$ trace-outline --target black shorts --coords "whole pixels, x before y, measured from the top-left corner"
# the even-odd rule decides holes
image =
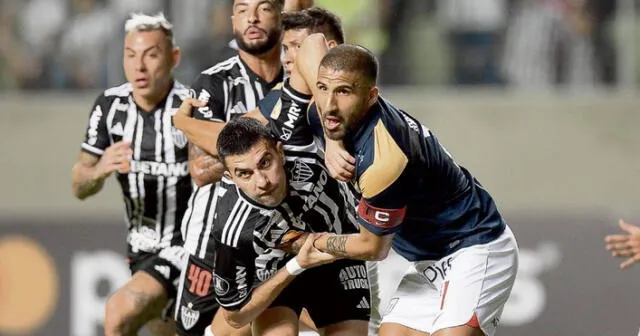
[[[364,261],[343,259],[305,271],[292,281],[274,301],[269,307],[285,306],[293,309],[299,316],[302,308],[306,308],[315,324],[319,328],[340,322],[351,320],[370,321],[370,292],[367,269]]]
[[[128,260],[130,270],[132,275],[140,270],[150,275],[160,283],[164,288],[170,301],[175,299],[179,279],[186,255],[185,249],[181,246],[171,246],[161,250],[157,253],[140,253],[134,254],[130,253]]]
[[[202,336],[205,330],[211,323],[219,307],[215,297],[215,293],[213,281],[212,265],[207,261],[201,259],[193,255],[189,255],[187,265],[181,276],[175,312],[176,328],[178,335],[183,336]]]

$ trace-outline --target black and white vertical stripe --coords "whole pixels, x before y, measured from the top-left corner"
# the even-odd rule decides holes
[[[234,56],[203,71],[201,76],[207,76],[207,80],[213,83],[212,87],[222,87],[222,97],[216,97],[222,100],[224,112],[224,120],[215,117],[214,121],[226,122],[256,108],[258,103],[270,89],[264,81],[249,71],[238,56]],[[218,184],[197,188],[192,196],[182,224],[185,228],[184,232],[185,248],[192,254],[204,257],[209,251],[213,251],[215,242],[208,238],[212,229],[216,197],[215,193],[218,188]],[[195,91],[199,89],[194,87]]]
[[[130,142],[133,151],[132,166],[148,163],[177,166],[182,165],[186,168],[188,157],[186,146],[175,146],[170,117],[185,98],[189,96],[188,89],[176,81],[163,104],[152,111],[147,112],[139,110],[132,97],[132,86],[128,84],[106,90],[105,96],[110,105],[107,109],[106,124],[112,144],[122,140]],[[180,226],[182,215],[186,208],[186,203],[191,192],[191,183],[189,175],[152,172],[147,173],[138,170],[125,174],[116,174],[122,187],[125,201],[126,218],[130,231],[139,231],[143,226],[155,232],[155,243],[151,246],[144,246],[143,251],[154,252],[163,248],[181,243]],[[131,246],[132,252],[140,249],[136,246]],[[135,240],[129,242],[135,245]]]

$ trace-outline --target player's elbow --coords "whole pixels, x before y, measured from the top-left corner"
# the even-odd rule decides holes
[[[364,259],[371,261],[380,261],[386,259],[389,253],[391,245],[387,239],[377,239],[379,238],[372,239],[372,237],[367,235],[360,235],[360,239],[362,240],[360,245],[365,247],[363,254]]]
[[[73,194],[77,199],[82,201],[89,197],[90,196],[85,193],[83,193],[75,184],[72,186],[72,190]]]
[[[387,258],[389,251],[389,249],[381,248],[371,248],[366,251],[364,258],[365,259],[369,261],[381,261]]]

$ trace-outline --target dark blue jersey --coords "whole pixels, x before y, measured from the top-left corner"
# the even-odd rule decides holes
[[[403,111],[396,108],[380,96],[363,121],[361,127],[345,140],[348,150],[356,159],[356,174],[353,183],[362,195],[358,207],[358,223],[378,236],[394,233],[393,248],[409,261],[428,260],[437,260],[461,248],[489,242],[498,237],[505,230],[505,223],[490,195],[466,169],[458,165],[429,129]],[[309,114],[313,128],[316,132],[321,131],[315,105]]]

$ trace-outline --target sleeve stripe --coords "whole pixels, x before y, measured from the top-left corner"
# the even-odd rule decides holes
[[[86,143],[82,143],[82,145],[81,147],[85,150],[89,152],[100,156],[104,154],[104,150],[99,149],[90,145]]]
[[[402,150],[386,128],[381,119],[374,128],[374,148],[373,163],[359,176],[359,184],[362,191],[362,195],[366,198],[371,198],[381,193],[395,183],[400,177],[404,171],[408,163],[408,159]]]
[[[227,221],[223,230],[222,239],[222,243],[228,246],[233,247],[237,247],[238,240],[241,232],[249,214],[251,210],[251,208],[248,203],[239,200],[234,207]]]

